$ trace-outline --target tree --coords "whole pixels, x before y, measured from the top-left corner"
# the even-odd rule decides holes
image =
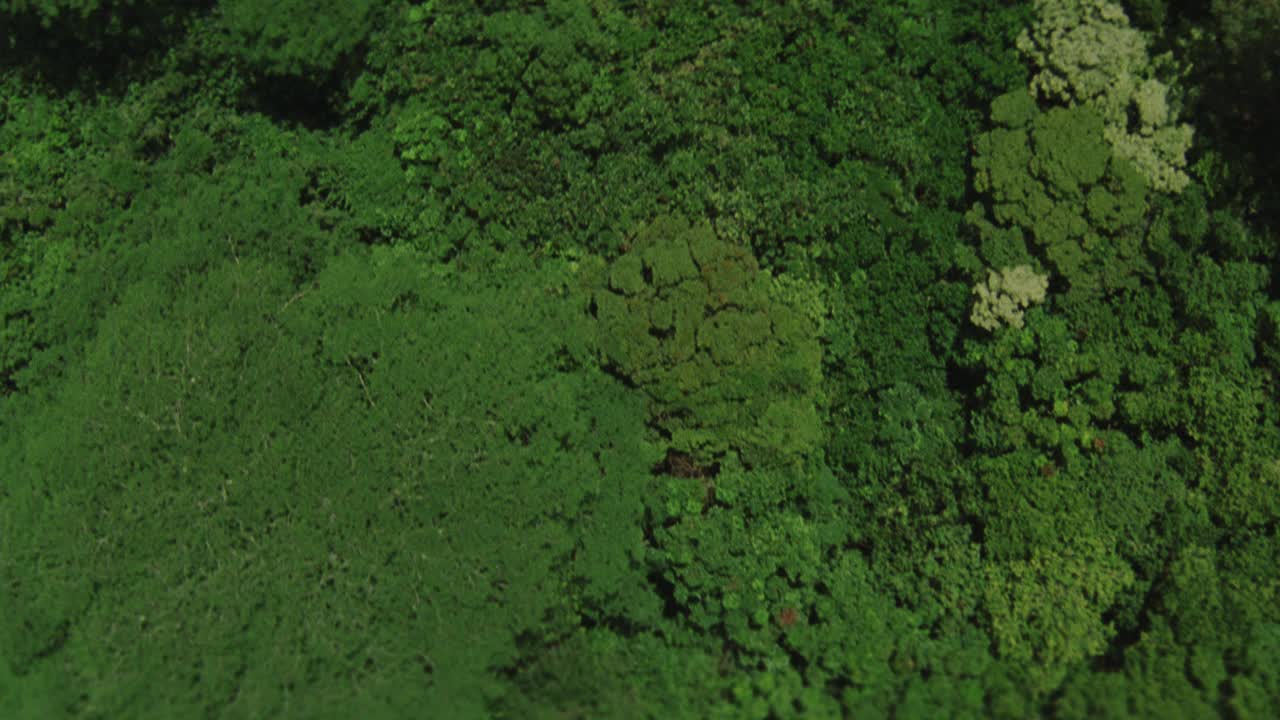
[[[418,252],[356,251],[334,259],[307,287],[294,286],[288,268],[227,250],[218,263],[169,283],[149,277],[130,286],[46,406],[24,418],[18,441],[0,443],[5,500],[0,506],[0,651],[21,681],[61,688],[57,709],[146,718],[243,712],[277,716],[286,708],[311,716],[404,714],[427,705],[457,718],[486,717],[485,706],[508,688],[497,669],[515,663],[526,644],[551,645],[582,623],[624,617],[637,628],[662,626],[662,602],[643,574],[642,496],[659,450],[647,442],[642,398],[593,367],[591,321],[565,296],[573,282],[563,263],[539,269],[508,256],[502,289],[489,277],[432,271]]]
[[[1156,72],[1169,58],[1150,59],[1147,52],[1147,41],[1139,30],[1130,27],[1122,6],[1108,0],[1036,0],[1038,17],[1033,27],[1019,37],[1018,46],[1040,69],[1033,77],[1031,87],[1040,97],[1058,102],[1087,104],[1099,111],[1105,123],[1105,136],[1120,157],[1130,160],[1154,190],[1179,193],[1189,181],[1184,170],[1193,132],[1188,124],[1178,124],[1169,99],[1170,88],[1155,77]]]
[[[1048,285],[1047,277],[1035,273],[1027,264],[1005,269],[1000,272],[989,271],[987,283],[975,286],[974,293],[977,299],[970,318],[976,326],[989,330],[995,330],[1006,325],[1016,328],[1023,328],[1023,310],[1031,304],[1043,302]]]
[[[643,389],[649,399],[650,422],[668,436],[672,450],[693,455],[704,466],[719,462],[727,452],[739,453],[745,465],[794,464],[821,446],[821,348],[817,340],[818,327],[811,297],[808,303],[761,271],[749,251],[718,239],[708,224],[693,225],[677,216],[662,216],[645,227],[633,240],[631,249],[607,265],[595,258],[582,269],[584,287],[591,292],[591,311],[599,321],[603,364]]]
[[[972,273],[980,272],[979,261],[989,267],[1019,266],[1034,258],[1052,270],[1052,277],[1065,280],[1065,305],[1079,308],[1111,292],[1135,288],[1153,270],[1141,251],[1141,231],[1147,208],[1147,184],[1131,162],[1106,142],[1103,117],[1087,104],[1041,111],[1026,91],[1017,90],[995,99],[991,112],[997,127],[977,137],[973,162],[975,187],[990,205],[975,204],[966,217],[979,231],[979,256],[969,261]]]

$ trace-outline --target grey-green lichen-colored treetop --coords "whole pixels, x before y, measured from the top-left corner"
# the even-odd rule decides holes
[[[1134,163],[1153,189],[1178,194],[1188,183],[1185,155],[1192,142],[1193,130],[1189,124],[1178,123],[1168,97],[1170,88],[1154,76],[1158,65],[1169,62],[1171,57],[1149,58],[1145,36],[1131,26],[1122,6],[1109,0],[1036,0],[1038,21],[1018,38],[1018,48],[1039,68],[1030,85],[1042,98],[1089,105],[1101,113],[1106,124],[1105,136],[1118,155]]]
[[[769,273],[761,270],[748,249],[719,240],[708,223],[693,224],[674,216],[661,216],[638,233],[625,253],[609,263],[595,256],[584,265],[582,276],[599,326],[602,365],[644,389],[649,398],[651,424],[670,439],[671,447],[709,463],[734,450],[748,466],[790,462],[819,447],[823,438],[820,414],[821,351],[817,324],[799,303],[789,300]]]
[[[1030,266],[1022,265],[1010,268],[1005,268],[998,273],[992,269],[986,282],[975,286],[973,293],[977,299],[970,318],[979,327],[992,331],[1004,326],[1022,328],[1024,324],[1023,317],[1024,310],[1032,304],[1044,301],[1048,287],[1047,276],[1037,274]]]

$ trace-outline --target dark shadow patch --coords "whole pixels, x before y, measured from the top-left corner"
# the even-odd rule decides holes
[[[344,94],[339,81],[334,76],[318,81],[296,76],[260,76],[248,83],[238,100],[238,104],[243,111],[257,112],[280,124],[303,128],[314,131],[331,131],[340,126],[344,119],[339,107]]]
[[[134,5],[108,1],[83,18],[76,12],[66,12],[42,25],[40,14],[31,9],[8,16],[5,23],[17,41],[11,52],[0,55],[0,71],[17,70],[27,73],[31,80],[48,86],[62,96],[77,91],[90,96],[103,92],[124,95],[130,84],[144,79],[145,69],[156,66],[154,61],[170,48],[180,44],[190,18],[207,13],[215,3],[211,0],[170,1]],[[0,34],[0,43],[7,43],[8,37]]]

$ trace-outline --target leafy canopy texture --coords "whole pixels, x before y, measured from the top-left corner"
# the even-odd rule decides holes
[[[671,447],[710,465],[732,450],[749,467],[767,464],[793,464],[820,447],[823,440],[821,406],[822,357],[814,308],[784,283],[775,283],[767,272],[761,271],[749,250],[718,239],[708,223],[695,224],[671,215],[658,217],[634,238],[631,248],[611,263],[591,262],[583,271],[583,285],[592,292],[592,308],[599,321],[602,362],[645,391],[653,424],[670,438]]]
[[[344,53],[351,52],[364,38],[370,27],[371,1],[367,0],[275,0],[271,2],[257,2],[253,0],[223,0],[218,7],[224,32],[228,34],[231,47],[239,46],[238,56],[269,74],[298,75],[329,71]]]
[[[1072,664],[1082,659],[1102,655],[1115,629],[1101,618],[1100,609],[1108,607],[1134,580],[1132,569],[1108,544],[1095,537],[1088,537],[1078,548],[1069,546],[1059,551],[1033,551],[1029,559],[994,564],[988,568],[986,594],[992,616],[993,633],[1000,657],[1032,664],[1031,678],[1042,692],[1058,686]]]
[[[1276,0],[1124,0],[1127,16],[1194,68],[1170,69],[1112,2],[808,0],[0,0],[0,574],[0,720],[226,719],[689,720],[1276,719],[1280,705],[1280,213],[1268,119],[1275,117]],[[1197,128],[1184,164],[1181,116]]]
[[[1110,0],[1035,0],[1038,17],[1034,25],[1019,37],[1018,46],[1038,69],[1029,87],[1041,97],[1059,102],[1087,104],[1099,111],[1105,123],[1105,136],[1120,156],[1132,162],[1155,190],[1178,193],[1188,184],[1185,153],[1190,148],[1193,132],[1190,125],[1178,123],[1169,103],[1169,87],[1154,76],[1159,65],[1148,56],[1146,40],[1140,30],[1131,27],[1123,8]]]
[[[1006,268],[998,272],[990,271],[987,282],[973,288],[977,299],[970,318],[976,326],[992,331],[1002,326],[1023,327],[1023,312],[1030,304],[1043,302],[1048,285],[1046,276],[1036,274],[1029,265],[1022,265],[1011,268]]]
[[[1078,303],[1124,288],[1135,288],[1148,265],[1142,255],[1141,234],[1147,206],[1147,183],[1131,162],[1106,142],[1102,117],[1087,104],[1040,110],[1026,90],[1015,90],[992,101],[992,117],[995,127],[975,138],[974,185],[985,201],[974,205],[967,216],[979,234],[978,257],[971,260],[992,267],[1016,267],[1036,258],[1066,282],[1067,302]]]
[[[116,717],[192,717],[219,703],[272,716],[345,717],[432,707],[446,717],[478,717],[504,686],[489,670],[516,659],[518,634],[559,632],[557,618],[581,611],[658,621],[661,602],[633,568],[642,554],[640,491],[658,451],[645,442],[641,399],[590,366],[590,322],[556,294],[568,281],[567,271],[508,265],[512,282],[500,289],[480,278],[425,272],[420,257],[402,250],[351,253],[333,260],[305,293],[294,292],[283,269],[251,258],[227,259],[172,288],[153,282],[136,283],[107,315],[86,355],[52,404],[28,417],[0,462],[7,497],[0,507],[0,656],[20,678],[51,651],[76,661],[40,674],[22,691],[61,714],[69,707]],[[195,645],[208,653],[201,670],[177,672],[173,663]],[[351,680],[371,691],[343,698],[332,691]],[[358,670],[338,658],[351,652],[361,656]]]

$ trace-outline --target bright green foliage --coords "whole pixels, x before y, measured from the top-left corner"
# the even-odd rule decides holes
[[[460,156],[456,161],[461,170],[469,169],[474,161],[465,149],[468,134],[465,129],[452,129],[447,119],[423,109],[410,107],[406,109],[402,118],[393,131],[393,136],[400,149],[398,154],[401,159],[410,163],[440,163],[454,154],[454,145],[459,146]]]
[[[1113,6],[1092,2],[746,0],[285,2],[142,0],[0,0],[0,502],[0,718],[336,717],[561,718],[1266,718],[1277,715],[1280,544],[1280,311],[1268,118],[1274,116],[1274,3],[1129,1],[1144,30],[1193,65],[1178,83]],[[1183,112],[1198,127],[1191,167],[1181,166]],[[987,332],[973,323],[976,283],[986,295]],[[1186,174],[1180,194],[1159,184]]]
[[[736,451],[747,466],[796,463],[823,443],[820,410],[821,353],[812,303],[808,309],[772,291],[772,277],[761,271],[748,251],[718,239],[708,224],[693,225],[670,215],[651,222],[633,239],[631,249],[606,266],[597,262],[583,269],[584,286],[592,292],[592,309],[600,324],[602,363],[644,390],[650,399],[649,412],[654,426],[670,437],[671,447],[708,465],[717,461],[727,452]]]
[[[312,287],[296,293],[283,269],[227,252],[216,266],[172,290],[149,280],[134,285],[111,313],[57,401],[23,425],[21,450],[2,457],[8,497],[3,506],[3,655],[19,676],[58,678],[59,698],[82,713],[137,717],[298,713],[319,718],[431,706],[452,717],[479,717],[485,702],[504,691],[488,670],[515,662],[521,635],[552,639],[587,616],[657,624],[661,603],[634,569],[642,559],[641,492],[656,450],[644,442],[641,399],[589,366],[589,322],[548,290],[563,289],[568,273],[513,263],[507,267],[520,281],[499,291],[482,280],[428,272],[416,253],[351,254],[331,262]]]
[[[691,503],[668,502],[666,511],[654,507],[655,519],[663,523],[655,536],[671,563],[663,576],[671,581],[677,608],[692,626],[714,637],[720,636],[733,653],[725,659],[741,671],[724,682],[733,704],[722,717],[840,717],[843,710],[879,718],[896,686],[904,682],[912,686],[913,705],[923,718],[934,701],[947,708],[956,702],[974,713],[983,700],[973,676],[992,660],[972,636],[953,626],[937,641],[929,640],[919,617],[899,606],[880,578],[889,576],[872,567],[859,553],[840,550],[849,528],[838,509],[849,501],[827,468],[811,465],[803,475],[794,471],[749,471],[729,463],[714,479],[714,506],[704,506],[701,498],[690,494]],[[975,586],[957,566],[973,567],[977,553],[956,553],[957,565],[948,567],[947,599],[976,599]],[[833,516],[811,521],[786,506],[800,497],[810,506],[835,509]],[[930,688],[917,686],[920,677],[946,667],[963,668],[960,674]],[[834,681],[844,685],[838,704],[819,690]],[[788,658],[795,655],[808,659],[802,668]],[[950,690],[957,694],[945,700],[932,695]],[[688,486],[672,481],[672,494]]]
[[[1122,7],[1110,0],[1036,0],[1037,18],[1032,28],[1019,37],[1018,46],[1040,70],[1033,78],[1031,88],[1041,96],[1070,104],[1085,104],[1099,111],[1106,125],[1105,136],[1118,155],[1133,163],[1154,190],[1178,193],[1188,184],[1185,153],[1191,145],[1192,129],[1188,124],[1178,124],[1169,104],[1169,88],[1153,76],[1157,65],[1148,57],[1146,41],[1140,31],[1131,27]]]
[[[815,598],[813,586],[824,575],[822,551],[835,537],[827,537],[825,525],[809,521],[793,510],[784,509],[788,500],[813,495],[812,479],[794,469],[750,470],[728,461],[713,481],[715,507],[706,507],[701,487],[684,479],[670,478],[651,509],[655,521],[662,524],[654,536],[666,559],[665,577],[674,585],[673,601],[684,611],[691,626],[705,632],[723,626],[731,640],[749,654],[740,660],[745,667],[755,655],[775,656],[779,653],[775,613],[789,606],[803,616]]]
[[[1102,622],[1102,615],[1134,579],[1132,571],[1115,552],[1094,536],[1085,536],[1078,545],[1055,552],[1035,550],[1028,560],[1008,561],[988,568],[987,606],[992,618],[993,635],[999,657],[1024,665],[1033,690],[1041,694],[1058,686],[1069,666],[1103,653],[1115,629]]]
[[[0,146],[8,149],[0,159],[0,333],[0,387],[12,388],[18,384],[12,375],[27,365],[45,333],[33,321],[32,313],[47,303],[69,268],[72,244],[69,238],[51,242],[44,232],[54,221],[67,175],[72,173],[76,161],[85,162],[84,153],[70,148],[70,109],[64,104],[41,97],[14,96],[0,98]]]
[[[1275,460],[1280,457],[1280,436],[1269,377],[1256,367],[1261,288],[1265,286],[1270,271],[1252,262],[1217,263],[1201,256],[1187,263],[1180,275],[1176,297],[1190,323],[1178,338],[1181,355],[1191,366],[1184,372],[1184,395],[1178,409],[1195,446],[1199,482],[1215,501],[1215,509],[1228,527],[1239,528],[1270,524],[1280,517]]]
[[[721,238],[751,246],[762,264],[775,271],[812,271],[815,259],[876,247],[908,218],[931,237],[952,237],[959,217],[938,207],[965,193],[968,133],[979,114],[943,105],[939,96],[958,98],[1026,83],[1012,44],[1027,12],[984,1],[979,15],[970,2],[908,8],[867,2],[853,12],[816,5],[660,3],[631,10],[574,1],[503,5],[481,14],[463,2],[410,6],[371,36],[367,73],[352,86],[350,107],[393,116],[408,132],[405,148],[418,143],[425,153],[408,162],[415,178],[442,197],[444,217],[470,224],[471,244],[518,245],[560,255],[581,249],[611,256],[640,222],[674,208],[690,217],[711,217]],[[904,80],[895,60],[904,54],[924,82]],[[984,39],[973,46],[957,39],[970,36]],[[563,239],[581,236],[582,249]]]
[[[769,291],[770,296],[773,301],[791,308],[810,323],[818,337],[825,337],[828,323],[831,314],[828,288],[823,284],[784,273],[773,277]]]
[[[72,324],[87,332],[86,317],[102,310],[102,297],[71,299],[64,294],[68,285],[119,282],[81,271],[84,258],[95,248],[117,244],[122,211],[147,187],[151,169],[136,160],[144,156],[163,114],[156,107],[157,92],[135,92],[115,103],[76,103],[22,87],[15,76],[0,84],[0,177],[0,389],[33,388],[53,363],[62,343],[81,333],[67,328]]]

